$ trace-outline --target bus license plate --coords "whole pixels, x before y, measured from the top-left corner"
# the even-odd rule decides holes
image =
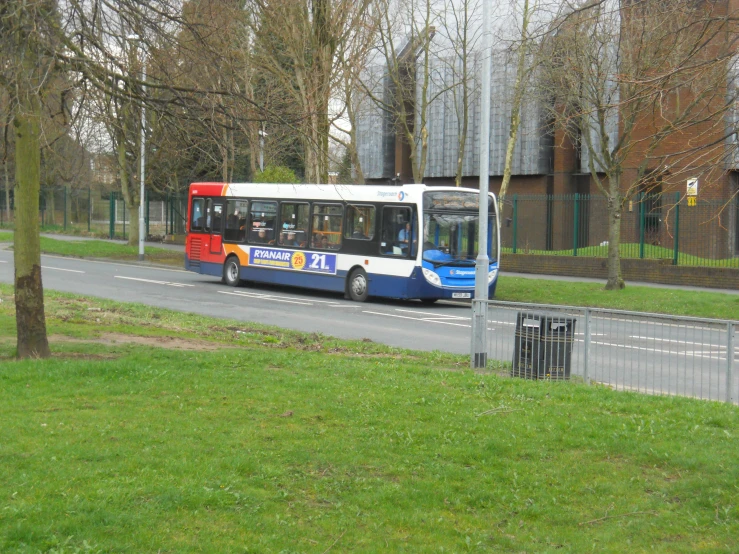
[[[471,298],[471,293],[467,292],[453,292],[452,294],[452,298]]]

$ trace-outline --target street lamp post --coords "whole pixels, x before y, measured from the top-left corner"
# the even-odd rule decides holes
[[[264,140],[267,134],[263,129],[258,130],[259,136],[259,146],[260,144],[259,160],[260,172],[264,173]]]
[[[141,103],[140,153],[140,191],[139,214],[139,248],[138,259],[142,262],[145,258],[144,254],[145,248],[145,142],[146,134],[145,130],[146,124],[146,112],[143,97]],[[145,86],[146,78],[146,53],[142,43],[142,97],[145,95],[146,90]],[[128,38],[131,42],[136,42],[141,43],[140,37],[136,35],[129,35]]]
[[[485,368],[487,363],[487,306],[489,281],[488,234],[489,150],[490,108],[490,83],[492,67],[491,56],[490,9],[491,0],[483,0],[483,58],[481,100],[481,120],[479,186],[479,222],[478,255],[476,259],[475,284],[475,299],[473,303],[472,326],[472,349],[471,364],[472,368]]]

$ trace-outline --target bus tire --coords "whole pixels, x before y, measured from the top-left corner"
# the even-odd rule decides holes
[[[430,305],[436,303],[438,299],[439,298],[420,298],[421,302],[426,305]]]
[[[352,300],[358,302],[364,302],[368,296],[368,281],[367,276],[364,270],[359,267],[351,272],[347,286],[349,295]]]
[[[240,277],[240,264],[237,256],[230,256],[224,264],[223,275],[223,281],[227,286],[237,287],[241,285],[242,281]]]

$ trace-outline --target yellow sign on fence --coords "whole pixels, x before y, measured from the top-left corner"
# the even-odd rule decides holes
[[[694,196],[690,196],[687,198],[688,202],[687,206],[696,206],[696,197]]]

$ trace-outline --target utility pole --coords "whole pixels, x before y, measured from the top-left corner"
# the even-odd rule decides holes
[[[481,126],[480,149],[479,188],[479,236],[478,240],[479,248],[476,260],[475,283],[475,298],[473,302],[472,327],[472,349],[471,364],[472,368],[484,368],[487,364],[487,313],[489,260],[488,253],[488,209],[489,175],[489,140],[490,118],[490,85],[492,66],[492,45],[490,29],[490,13],[492,0],[483,0],[483,58],[481,100]]]

